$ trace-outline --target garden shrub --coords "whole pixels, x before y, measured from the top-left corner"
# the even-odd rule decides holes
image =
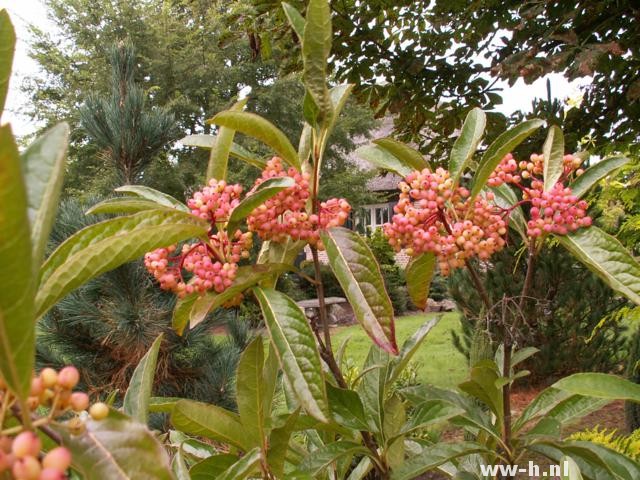
[[[640,429],[636,429],[630,435],[623,435],[617,434],[617,430],[609,430],[605,428],[596,427],[575,433],[568,437],[569,440],[582,441],[586,441],[598,444],[604,446],[624,455],[636,461],[640,460]]]

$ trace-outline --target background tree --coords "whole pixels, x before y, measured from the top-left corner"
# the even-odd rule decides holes
[[[432,3],[410,0],[391,2],[376,0],[364,3],[353,0],[332,1],[334,37],[332,55],[334,72],[338,79],[355,83],[360,100],[369,104],[378,115],[395,114],[398,132],[401,138],[419,142],[423,151],[440,157],[450,149],[452,133],[460,127],[467,111],[475,105],[489,111],[503,102],[496,80],[507,80],[511,85],[520,77],[528,84],[550,72],[563,73],[567,79],[590,78],[592,83],[583,88],[584,98],[576,133],[581,137],[591,135],[599,152],[624,149],[632,143],[636,152],[640,129],[639,26],[640,11],[636,2],[611,0],[577,0],[558,2],[535,2],[486,0],[472,3],[441,0]],[[292,36],[277,2],[253,1],[256,14],[246,25],[257,24],[264,35],[288,46],[285,66],[289,71],[299,69],[296,37]],[[507,119],[496,112],[488,123],[491,127],[489,138],[503,130]],[[306,2],[293,0],[292,4],[304,12]]]
[[[145,109],[145,93],[135,82],[135,53],[131,43],[122,42],[113,47],[110,53],[112,71],[110,96],[106,97],[90,94],[80,111],[81,126],[89,134],[90,138],[100,149],[100,154],[114,166],[120,177],[118,184],[130,184],[143,182],[142,174],[157,154],[172,140],[176,138],[177,131],[173,115],[166,110],[161,108]]]

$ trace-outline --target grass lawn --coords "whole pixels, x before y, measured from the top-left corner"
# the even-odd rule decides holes
[[[448,313],[443,315],[440,321],[429,334],[411,361],[418,363],[419,379],[421,383],[429,383],[444,387],[453,387],[466,379],[467,373],[467,365],[465,357],[455,349],[452,343],[451,331],[458,331],[460,326],[458,313]],[[365,359],[372,342],[359,325],[338,328],[333,335],[333,347],[336,352],[346,337],[351,337],[346,350],[346,356],[352,359],[356,366],[361,367]],[[396,333],[399,346],[410,336],[426,321],[436,314],[421,314],[402,317],[396,319]]]

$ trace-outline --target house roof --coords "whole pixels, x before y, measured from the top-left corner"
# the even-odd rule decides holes
[[[372,191],[378,192],[383,191],[389,191],[398,189],[398,184],[403,180],[399,175],[391,173],[385,173],[377,176],[373,178],[367,183],[367,187]]]

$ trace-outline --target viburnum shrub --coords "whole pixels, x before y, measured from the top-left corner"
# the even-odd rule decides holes
[[[37,433],[38,429],[51,437],[55,441],[60,441],[59,433],[53,428],[66,430],[76,435],[83,433],[85,426],[82,413],[88,410],[93,420],[102,420],[108,415],[108,407],[102,403],[90,404],[88,395],[83,392],[73,391],[79,381],[79,372],[75,367],[67,366],[58,372],[51,368],[46,368],[32,378],[29,395],[25,404],[27,410],[22,412],[19,400],[7,387],[0,377],[0,449],[0,478],[13,478],[17,480],[65,480],[72,460],[71,452],[66,447],[56,447],[43,454],[43,442]],[[6,427],[1,425],[12,417],[19,425]],[[31,423],[21,423],[23,418],[29,418]]]
[[[208,184],[186,204],[148,187],[127,185],[116,190],[125,195],[99,203],[90,211],[120,215],[88,227],[71,236],[43,261],[45,247],[60,194],[68,127],[53,128],[20,156],[9,127],[0,125],[0,281],[0,371],[17,425],[0,420],[3,436],[28,432],[10,445],[21,457],[14,461],[32,477],[41,466],[35,430],[72,452],[72,472],[85,479],[133,478],[150,479],[216,478],[221,480],[307,478],[411,480],[434,468],[453,478],[481,478],[479,464],[514,464],[526,454],[546,455],[556,464],[569,454],[573,472],[593,480],[611,471],[624,480],[640,479],[640,466],[596,445],[563,441],[561,426],[619,397],[640,402],[637,386],[615,376],[582,373],[561,379],[527,406],[517,418],[511,414],[511,385],[526,373],[515,369],[533,351],[513,348],[522,312],[526,310],[540,244],[552,238],[621,294],[640,304],[640,267],[613,237],[588,224],[580,199],[588,189],[627,159],[606,158],[575,179],[564,178],[564,141],[559,127],[550,127],[542,158],[526,174],[507,159],[503,181],[489,179],[509,152],[543,124],[536,119],[503,133],[473,161],[483,136],[487,116],[478,108],[470,111],[452,151],[447,169],[434,169],[419,152],[392,139],[379,139],[357,152],[379,166],[404,177],[399,208],[387,231],[397,248],[407,247],[413,255],[404,275],[414,304],[425,309],[434,269],[468,268],[484,304],[485,321],[500,324],[505,336],[495,362],[487,360],[474,365],[458,392],[427,386],[393,387],[438,319],[429,320],[400,346],[396,339],[394,313],[381,270],[363,236],[343,227],[350,207],[343,199],[319,199],[322,165],[331,134],[353,86],[328,86],[326,76],[331,44],[331,12],[328,0],[309,0],[306,19],[286,2],[283,7],[301,44],[306,92],[303,111],[305,122],[297,149],[272,122],[244,110],[246,99],[211,119],[217,135],[188,137],[181,143],[209,148]],[[177,336],[229,301],[257,302],[261,310],[270,350],[266,353],[263,338],[255,338],[242,354],[237,373],[237,412],[186,399],[153,397],[153,379],[163,338],[160,334],[133,373],[120,411],[100,403],[91,407],[80,431],[69,431],[58,425],[57,413],[70,414],[71,402],[86,407],[86,397],[69,392],[78,375],[58,373],[46,420],[32,419],[30,403],[40,402],[39,383],[31,396],[35,322],[61,299],[84,282],[150,251],[144,262],[163,287],[178,293],[172,324]],[[348,384],[342,372],[345,345],[334,355],[318,252],[324,247],[328,263],[372,345],[358,377]],[[491,254],[504,246],[508,229],[522,241],[527,271],[521,295],[492,304],[475,269],[476,259],[491,269]],[[313,260],[319,319],[311,321],[295,301],[275,288],[280,273],[297,270],[294,261],[306,247]],[[261,170],[262,176],[248,193],[225,182],[230,154]],[[470,442],[425,444],[420,432],[450,420],[466,429]],[[278,156],[268,162],[233,144],[236,132],[256,138]],[[149,411],[166,413],[172,428],[160,437],[148,430]],[[254,232],[264,240],[255,263],[244,260]],[[53,453],[46,465],[67,466],[65,451],[44,446]],[[0,13],[0,34],[11,30],[6,14]],[[0,63],[5,64],[12,48],[2,48]],[[287,402],[275,402],[280,384]],[[0,83],[0,102],[5,98],[6,84]],[[555,226],[546,232],[547,217]]]

